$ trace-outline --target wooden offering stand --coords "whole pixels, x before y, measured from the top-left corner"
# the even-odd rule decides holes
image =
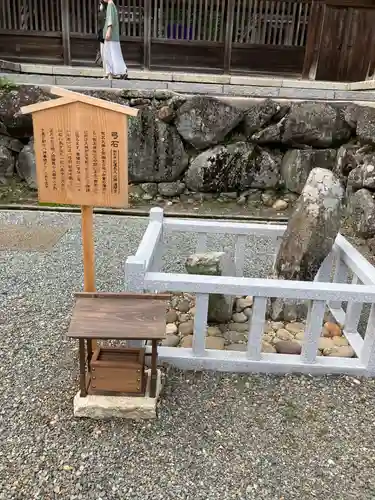
[[[83,398],[88,394],[111,394],[144,395],[146,391],[145,362],[146,351],[142,348],[136,349],[105,347],[97,347],[97,340],[152,340],[150,396],[155,398],[157,381],[157,341],[165,336],[166,304],[169,296],[159,295],[95,293],[95,270],[93,216],[93,206],[125,208],[128,204],[128,118],[137,116],[137,109],[106,101],[53,86],[49,91],[60,98],[20,108],[22,113],[32,113],[39,202],[67,205],[80,205],[82,209],[82,236],[84,275],[84,293],[77,294],[68,336],[79,339],[80,369],[80,394]]]
[[[76,302],[67,336],[79,340],[80,380],[80,396],[86,398],[87,394],[100,395],[144,396],[147,384],[147,376],[145,372],[145,357],[149,355],[144,348],[97,347],[92,354],[92,340],[137,340],[144,341],[151,340],[152,344],[151,357],[151,375],[149,396],[153,399],[156,395],[157,377],[157,342],[165,337],[166,309],[169,295],[163,294],[103,293],[76,293]]]

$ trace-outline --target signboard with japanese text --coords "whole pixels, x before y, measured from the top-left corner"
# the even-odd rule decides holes
[[[125,208],[128,204],[127,129],[127,116],[114,111],[82,102],[73,102],[33,113],[34,141],[39,198],[39,202],[61,204]]]

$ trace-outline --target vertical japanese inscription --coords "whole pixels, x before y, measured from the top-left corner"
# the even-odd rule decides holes
[[[90,175],[89,166],[89,134],[87,130],[85,130],[83,136],[84,134],[84,167],[85,185],[85,189],[86,193],[90,193],[91,189]]]
[[[71,131],[67,129],[66,133],[66,137],[67,159],[67,170],[68,184],[69,188],[72,188],[73,184],[73,163],[72,146],[72,142]]]
[[[44,188],[47,189],[49,188],[48,169],[48,165],[47,144],[47,139],[46,132],[44,128],[42,128],[41,131],[42,158],[43,166]]]
[[[112,180],[111,190],[112,194],[118,194],[119,192],[119,137],[118,132],[114,131],[111,134],[111,156],[112,176],[111,180]]]
[[[57,191],[57,176],[56,159],[55,140],[55,136],[54,129],[50,127],[49,132],[49,143],[50,149],[51,163],[52,175],[51,173],[52,179],[52,185],[53,191]]]
[[[97,134],[95,130],[93,130],[92,141],[92,157],[93,179],[93,190],[96,195],[98,192],[98,181],[99,177],[98,158],[98,138]]]
[[[81,162],[80,141],[80,134],[78,130],[76,130],[75,132],[75,136],[76,156],[76,182],[77,180],[76,188],[79,193],[81,190]]]
[[[105,131],[101,131],[100,135],[101,147],[101,173],[102,189],[102,193],[106,193],[107,189],[107,161],[106,140],[106,135]]]
[[[63,132],[60,128],[58,131],[58,147],[59,161],[60,183],[60,188],[61,190],[65,190],[65,181],[66,183],[65,174],[65,155],[64,140],[64,136]]]

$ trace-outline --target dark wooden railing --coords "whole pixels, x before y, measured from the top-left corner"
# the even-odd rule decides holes
[[[153,69],[161,69],[221,72],[296,74],[312,78],[315,74],[334,79],[364,79],[373,66],[372,59],[374,50],[363,51],[364,45],[374,45],[375,20],[372,0],[260,0],[117,0],[123,51],[129,65]],[[98,21],[98,5],[92,0],[0,0],[0,58],[58,64],[93,64],[98,47],[96,37]],[[362,36],[365,42],[360,42]]]

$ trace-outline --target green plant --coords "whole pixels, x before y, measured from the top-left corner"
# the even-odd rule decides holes
[[[0,77],[0,90],[11,91],[17,89],[17,85],[15,84],[11,81],[4,77]]]

